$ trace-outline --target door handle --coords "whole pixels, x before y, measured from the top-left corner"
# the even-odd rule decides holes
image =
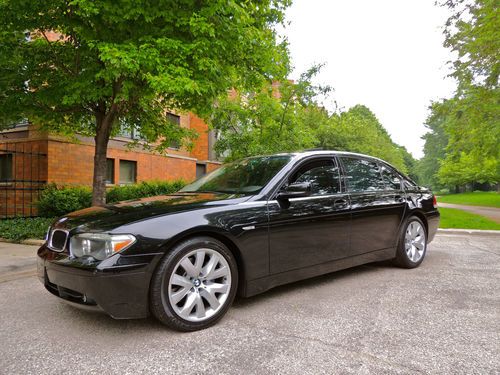
[[[336,199],[334,202],[334,207],[337,208],[343,208],[347,207],[348,203],[346,199]]]

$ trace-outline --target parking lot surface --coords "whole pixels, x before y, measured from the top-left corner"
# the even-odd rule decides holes
[[[117,374],[155,373],[204,374],[334,374],[342,373],[365,374],[397,373],[412,374],[428,373],[499,374],[500,367],[500,236],[464,235],[438,235],[430,247],[422,266],[413,270],[403,270],[384,264],[372,264],[280,287],[256,297],[237,300],[225,318],[218,325],[206,330],[187,334],[170,331],[152,319],[118,321],[101,314],[81,311],[63,303],[46,291],[29,269],[33,264],[23,258],[24,269],[0,280],[0,374],[51,374],[74,373]]]

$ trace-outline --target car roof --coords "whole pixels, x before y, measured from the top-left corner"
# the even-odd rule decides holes
[[[331,156],[340,155],[359,157],[366,158],[382,162],[390,166],[395,169],[397,169],[386,161],[382,159],[372,156],[364,154],[345,151],[331,150],[307,150],[303,151],[295,152],[274,154],[271,156],[277,156],[283,155],[284,156],[288,155],[298,159],[302,159],[308,157],[314,156],[318,156],[333,155]],[[268,155],[266,156],[270,156],[272,155]]]

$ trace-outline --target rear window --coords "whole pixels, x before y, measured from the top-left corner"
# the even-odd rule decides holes
[[[341,157],[346,172],[347,188],[349,192],[356,192],[373,191],[384,190],[385,186],[382,180],[379,165],[374,161],[357,158]]]

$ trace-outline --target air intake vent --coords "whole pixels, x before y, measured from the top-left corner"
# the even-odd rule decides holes
[[[60,230],[53,230],[50,236],[49,243],[49,248],[55,251],[59,251],[59,252],[64,250],[66,245],[68,234],[66,231]]]

